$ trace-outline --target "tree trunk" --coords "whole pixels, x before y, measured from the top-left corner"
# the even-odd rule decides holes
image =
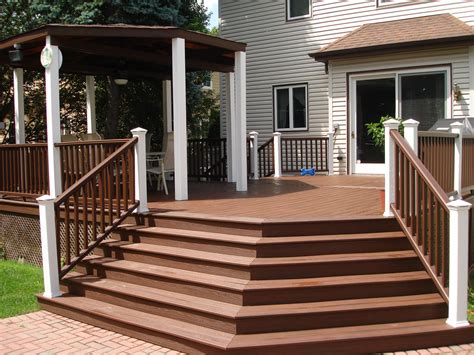
[[[105,138],[112,139],[117,138],[118,134],[117,128],[118,126],[119,102],[119,90],[112,77],[108,76],[107,79],[106,90],[107,88],[107,108],[105,124]]]

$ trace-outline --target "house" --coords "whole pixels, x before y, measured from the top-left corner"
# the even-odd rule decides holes
[[[419,133],[416,120],[404,120],[405,137],[398,132],[399,121],[385,121],[386,175],[382,176],[348,176],[286,177],[248,181],[246,146],[246,44],[171,27],[119,25],[55,25],[49,25],[0,41],[0,62],[15,70],[15,112],[17,144],[0,145],[0,237],[9,239],[14,247],[30,253],[35,246],[41,251],[45,292],[37,296],[42,308],[74,319],[190,353],[225,354],[364,353],[392,351],[474,341],[474,328],[467,320],[469,218],[470,204],[460,198],[464,189],[474,185],[474,137],[464,136],[460,122],[451,124],[451,132]],[[89,111],[93,111],[93,75],[116,75],[117,58],[127,57],[128,76],[152,78],[163,81],[165,108],[173,125],[175,171],[173,197],[168,197],[147,188],[146,129],[132,129],[132,137],[122,139],[60,142],[59,80],[61,71],[84,75],[87,82]],[[204,69],[225,72],[228,103],[226,113],[231,114],[229,136],[228,182],[189,182],[187,147],[185,97],[185,72]],[[320,154],[317,160],[330,171],[326,155],[331,150],[332,136],[313,139],[281,138],[278,132],[256,151],[255,134],[249,139],[251,168],[272,166],[277,176],[283,163],[288,170],[301,163],[302,153],[290,154],[280,161],[267,146],[277,153],[305,149],[306,157]],[[22,144],[22,69],[45,71],[48,144]],[[292,124],[304,122],[301,110],[293,104]],[[289,84],[285,90],[301,100],[301,87]],[[10,51],[24,50],[22,58],[10,58]],[[94,129],[94,114],[88,115],[88,130]],[[453,158],[449,161],[437,159],[442,153]],[[226,169],[220,160],[210,165]],[[380,190],[385,186],[384,199],[380,200]]]
[[[412,118],[420,122],[420,130],[427,130],[440,118],[460,118],[474,115],[474,7],[471,1],[421,1],[393,0],[315,1],[311,0],[245,1],[221,0],[219,10],[221,35],[225,38],[242,41],[248,44],[247,107],[247,126],[249,131],[258,131],[262,144],[277,130],[283,136],[322,136],[334,131],[333,161],[335,174],[383,173],[383,154],[375,148],[367,134],[365,125],[386,116]],[[222,111],[222,120],[225,127],[226,110]],[[222,102],[225,108],[225,90]]]

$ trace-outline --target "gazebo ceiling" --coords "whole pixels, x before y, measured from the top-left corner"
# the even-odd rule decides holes
[[[227,40],[217,37],[173,27],[118,25],[75,25],[51,24],[0,41],[0,63],[32,70],[43,70],[40,61],[40,54],[45,45],[46,37],[50,35],[52,44],[58,45],[63,55],[63,63],[60,72],[90,75],[116,75],[120,72],[126,72],[129,77],[154,78],[167,79],[171,78],[172,58],[172,48],[171,43],[173,38],[183,38],[186,42],[186,71],[193,71],[207,70],[221,72],[234,72],[235,51],[246,51],[246,44]],[[20,44],[23,58],[18,62],[10,62],[9,53],[15,44]]]

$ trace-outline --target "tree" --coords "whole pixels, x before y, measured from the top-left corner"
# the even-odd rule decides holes
[[[208,32],[207,27],[209,20],[206,7],[198,0],[95,0],[83,1],[59,0],[52,2],[48,0],[4,1],[0,7],[0,36],[4,38],[49,23],[104,24],[123,23],[137,25],[153,25],[176,26],[198,31]],[[162,126],[161,107],[161,83],[148,80],[138,81],[130,80],[128,85],[118,88],[112,78],[97,77],[97,111],[98,127],[107,137],[125,136],[133,125],[139,124],[151,130],[154,135],[154,143],[159,146],[161,139]],[[85,100],[84,77],[72,75],[62,75],[61,98],[63,122],[75,131],[84,130]],[[188,77],[188,114],[190,126],[195,126],[194,122],[203,115],[198,105],[207,101],[202,98],[205,94],[200,91],[200,84],[195,82],[209,74],[192,73]],[[1,72],[3,77],[0,98],[0,112],[12,112],[11,101],[12,95],[11,88],[8,84],[12,82],[10,69],[2,68]],[[36,87],[25,93],[34,102],[44,100],[43,93]],[[31,73],[26,77],[27,82],[42,80],[41,73]],[[44,120],[44,109],[40,112],[35,112],[35,119]],[[28,106],[26,112],[33,117],[32,107]],[[6,118],[3,114],[0,119]]]

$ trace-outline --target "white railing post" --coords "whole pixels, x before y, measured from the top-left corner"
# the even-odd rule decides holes
[[[232,159],[236,161],[235,171],[233,167],[232,171],[236,180],[236,191],[247,191],[248,185],[246,150],[247,124],[247,108],[246,95],[247,91],[246,80],[246,52],[235,52],[235,123],[232,128],[235,128],[235,133],[232,137],[236,140],[231,143],[235,144],[235,156],[233,151]]]
[[[95,80],[94,76],[88,75],[85,82],[86,84],[86,89],[87,111],[87,133],[97,133],[96,126],[96,109],[95,86]]]
[[[469,212],[471,204],[463,200],[456,200],[448,203],[449,213],[449,308],[448,318],[446,323],[453,327],[457,327],[470,326],[467,318],[468,296],[468,280],[469,266],[468,262],[469,238]]]
[[[462,197],[462,165],[463,143],[463,129],[464,125],[458,121],[454,123],[450,124],[450,129],[451,133],[459,135],[455,138],[454,161],[454,184],[453,188],[457,195],[457,199]]]
[[[135,199],[139,201],[139,205],[135,212],[140,213],[144,213],[148,212],[147,191],[146,166],[146,138],[147,130],[142,128],[136,128],[131,130],[133,137],[138,137],[138,141],[134,148],[135,168]]]
[[[399,123],[400,122],[394,119],[390,119],[384,122],[385,136],[385,207],[384,216],[389,217],[393,216],[391,209],[391,205],[395,200],[395,155],[394,157],[395,149],[393,139],[391,138],[390,133],[391,130],[398,130]]]
[[[259,169],[258,164],[259,166],[258,155],[258,132],[254,131],[253,131],[249,133],[250,139],[250,166],[253,180],[258,180],[259,178]]]
[[[407,142],[418,157],[418,130],[419,122],[415,120],[411,119],[402,122],[404,129],[404,137]]]
[[[278,178],[282,176],[282,167],[281,146],[281,133],[279,132],[274,132],[273,135],[274,145],[273,143],[274,153],[274,177]]]
[[[328,171],[328,175],[334,175],[334,156],[333,158],[334,150],[334,136],[332,131],[327,134],[328,138],[328,142],[327,157]]]
[[[59,272],[56,236],[56,227],[54,202],[55,198],[51,196],[45,195],[37,199],[39,207],[40,226],[41,236],[42,259],[44,282],[44,297],[51,298],[61,296],[59,284]]]
[[[24,102],[24,73],[22,68],[13,68],[14,88],[14,111],[15,133],[15,140],[16,144],[24,144],[25,142]]]

